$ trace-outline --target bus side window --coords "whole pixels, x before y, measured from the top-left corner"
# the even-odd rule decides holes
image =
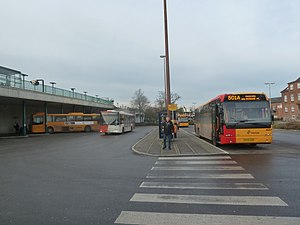
[[[75,121],[83,121],[83,116],[76,116],[75,119]]]
[[[85,121],[91,121],[92,120],[91,116],[84,116],[83,119]]]
[[[47,116],[47,122],[53,122],[53,121],[52,118],[53,120],[52,116]]]
[[[74,116],[67,116],[67,121],[74,121],[75,117],[74,119]]]
[[[66,122],[67,120],[66,116],[56,116],[55,119],[56,122]]]

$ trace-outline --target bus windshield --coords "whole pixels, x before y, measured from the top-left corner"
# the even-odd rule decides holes
[[[189,122],[187,117],[178,117],[178,121],[181,122],[185,123],[186,121],[186,123]]]
[[[117,112],[111,112],[107,113],[101,113],[100,120],[101,125],[118,125],[119,123],[119,117]]]
[[[237,101],[233,102],[224,102],[223,108],[224,110],[224,116],[225,122],[226,124],[249,123],[271,123],[271,118],[269,104],[267,101]]]

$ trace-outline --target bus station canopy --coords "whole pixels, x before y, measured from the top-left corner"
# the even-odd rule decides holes
[[[1,66],[0,67],[0,74],[6,75],[10,75],[11,76],[17,74],[22,74],[21,72],[13,69],[8,68]]]

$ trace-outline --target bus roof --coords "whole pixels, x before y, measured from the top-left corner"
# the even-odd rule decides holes
[[[229,93],[229,94],[227,93],[219,95],[216,97],[212,99],[204,104],[203,104],[196,108],[200,108],[205,105],[211,102],[215,101],[219,99],[223,103],[226,98],[226,97],[230,96],[247,95],[263,95],[267,101],[268,99],[268,98],[265,93],[261,92],[239,92],[235,93]]]
[[[107,111],[102,111],[100,112],[105,114],[106,112],[106,114],[113,113],[118,113],[122,115],[134,116],[134,114],[128,112],[115,110],[105,110]]]
[[[99,113],[91,113],[75,112],[72,112],[68,113],[47,113],[47,115],[63,115],[67,116],[74,115],[99,115]],[[46,113],[42,112],[38,112],[36,113],[32,114],[34,115],[43,115]]]

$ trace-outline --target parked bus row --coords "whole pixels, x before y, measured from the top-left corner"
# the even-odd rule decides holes
[[[45,113],[37,113],[32,116],[31,129],[31,133],[44,133],[46,132],[51,134],[58,132],[73,132],[78,131],[85,132],[98,131],[105,134],[116,133],[122,133],[132,131],[135,127],[135,118],[134,114],[129,113],[122,111],[110,110],[106,110],[108,111],[103,111],[98,114],[97,113],[87,114],[80,112],[76,112],[64,114],[47,114],[47,117],[45,117]]]

